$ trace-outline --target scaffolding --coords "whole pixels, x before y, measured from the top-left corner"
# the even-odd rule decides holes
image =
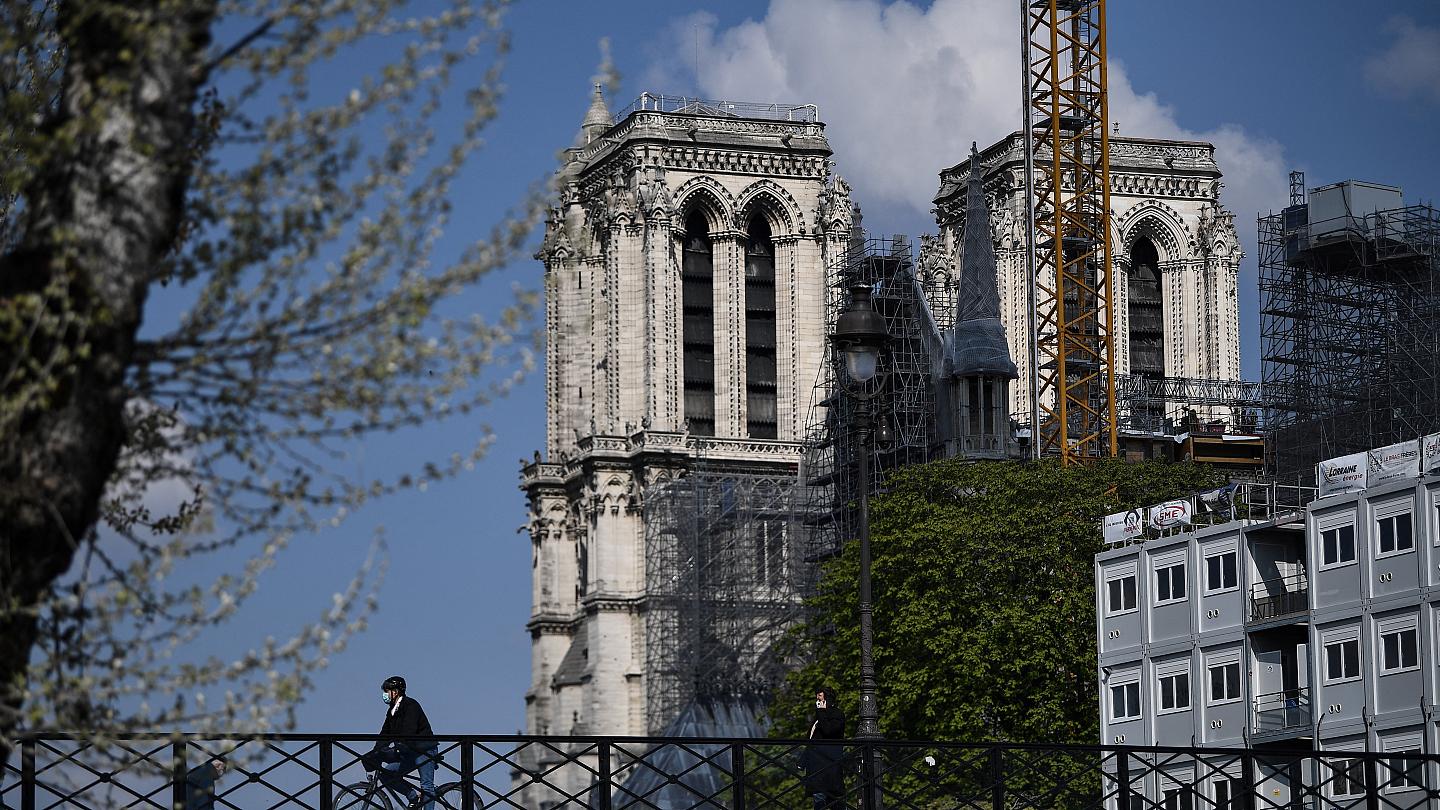
[[[1154,377],[1147,374],[1117,374],[1115,389],[1121,431],[1153,433],[1167,433],[1186,428],[1186,422],[1196,422],[1201,411],[1215,415],[1218,409],[1229,409],[1228,417],[1205,420],[1207,426],[1224,428],[1220,432],[1250,433],[1258,429],[1261,410],[1264,405],[1261,384],[1253,381],[1168,377]]]
[[[806,523],[796,512],[794,472],[733,469],[701,461],[682,477],[658,486],[646,496],[645,545],[647,608],[645,615],[647,726],[654,734],[671,727],[688,707],[761,707],[786,674],[787,662],[776,641],[798,619],[811,568],[805,560]]]
[[[1291,205],[1280,212],[1258,217],[1259,283],[1261,298],[1262,375],[1268,472],[1284,482],[1311,483],[1315,463],[1324,459],[1418,437],[1440,429],[1440,257],[1440,216],[1432,205],[1422,204],[1352,213],[1349,183],[1313,190],[1307,203],[1302,176],[1292,174]],[[1321,192],[1345,194],[1343,217],[1312,222],[1312,209]],[[1399,189],[1387,189],[1399,203]]]
[[[857,235],[846,252],[827,268],[826,324],[831,326],[849,301],[851,287],[871,287],[875,309],[884,316],[891,339],[874,383],[872,412],[886,423],[876,433],[871,462],[871,494],[882,488],[886,471],[931,460],[938,453],[939,440],[933,371],[941,349],[940,336],[954,319],[954,281],[949,277],[923,278],[917,273],[908,237],[867,238]],[[821,407],[813,410],[800,477],[806,512],[812,519],[809,559],[820,560],[836,554],[842,543],[857,536],[858,402],[839,391],[846,372],[840,354],[832,350],[816,384],[815,400]]]

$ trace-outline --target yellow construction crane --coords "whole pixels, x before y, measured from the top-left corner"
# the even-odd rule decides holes
[[[1111,255],[1109,149],[1105,19],[1105,0],[1022,0],[1028,239],[1028,273],[1032,447],[1035,455],[1058,455],[1065,464],[1082,463],[1118,452],[1114,381],[1113,290]]]

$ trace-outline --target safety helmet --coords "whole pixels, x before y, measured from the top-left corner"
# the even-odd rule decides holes
[[[398,675],[386,678],[382,684],[382,691],[396,691],[403,695],[406,690],[406,683],[404,678]]]

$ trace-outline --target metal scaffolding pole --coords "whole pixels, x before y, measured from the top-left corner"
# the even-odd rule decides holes
[[[1414,438],[1440,429],[1440,239],[1440,213],[1431,205],[1410,205],[1347,218],[1342,227],[1313,224],[1299,173],[1292,178],[1291,205],[1281,212],[1258,217],[1263,395],[1267,444],[1267,471],[1281,480],[1307,482],[1319,460]]]
[[[807,523],[796,509],[795,475],[776,472],[747,472],[699,462],[682,477],[656,487],[646,498],[645,546],[647,605],[645,616],[647,728],[658,734],[691,702],[724,702],[747,706],[762,706],[786,674],[785,659],[775,643],[801,616],[801,596],[814,569],[806,559]]]

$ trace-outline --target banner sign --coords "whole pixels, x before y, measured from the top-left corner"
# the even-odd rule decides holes
[[[1440,432],[1426,436],[1421,440],[1422,446],[1421,473],[1425,475],[1440,474]]]
[[[1144,529],[1144,517],[1141,509],[1134,509],[1105,516],[1104,523],[1104,540],[1107,544],[1124,543],[1142,536]]]
[[[1229,520],[1234,519],[1234,495],[1238,488],[1237,484],[1230,485],[1206,492],[1200,493],[1197,497],[1197,504],[1200,511],[1204,514]]]
[[[1364,489],[1368,465],[1367,453],[1362,452],[1322,461],[1317,465],[1316,478],[1321,498],[1329,495],[1360,490]]]
[[[1367,451],[1367,470],[1365,482],[1366,487],[1373,487],[1388,481],[1418,477],[1419,470],[1420,445],[1415,441],[1409,441]]]
[[[1192,520],[1192,513],[1190,500],[1174,500],[1152,507],[1148,510],[1149,524],[1152,528],[1160,530],[1191,524]]]

